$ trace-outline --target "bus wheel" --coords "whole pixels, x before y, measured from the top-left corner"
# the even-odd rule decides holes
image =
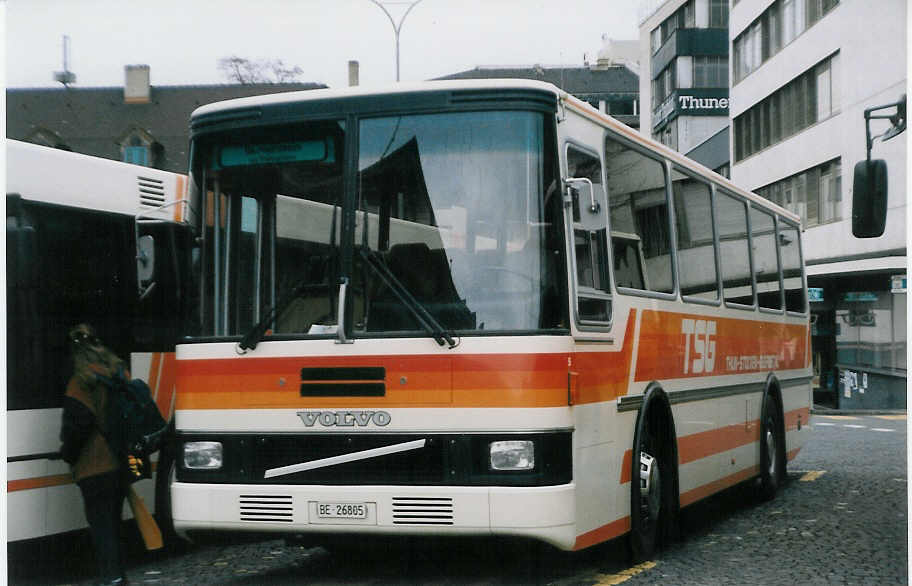
[[[166,441],[159,453],[158,464],[155,481],[155,516],[163,536],[166,548],[172,551],[181,552],[187,547],[188,543],[177,535],[174,529],[171,511],[170,484],[174,481],[176,464],[175,447]]]
[[[664,505],[668,500],[664,497],[666,472],[662,468],[668,464],[662,461],[659,441],[651,428],[655,426],[655,412],[653,410],[645,416],[642,427],[637,436],[637,445],[634,453],[637,464],[631,487],[631,518],[630,551],[633,562],[645,561],[653,556],[658,542],[660,521],[665,513]]]
[[[761,451],[760,466],[761,470],[760,479],[760,496],[765,500],[773,499],[782,481],[785,473],[784,442],[782,420],[777,402],[773,396],[767,395],[764,404],[760,445]]]

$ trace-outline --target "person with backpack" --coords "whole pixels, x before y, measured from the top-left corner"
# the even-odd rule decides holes
[[[74,478],[83,496],[85,512],[93,541],[101,584],[126,584],[121,526],[121,518],[124,500],[130,485],[130,464],[122,461],[106,438],[110,425],[108,414],[113,397],[111,381],[129,381],[129,374],[123,361],[99,340],[93,328],[86,324],[79,324],[69,331],[73,362],[73,373],[68,383],[63,401],[61,456],[71,467]]]

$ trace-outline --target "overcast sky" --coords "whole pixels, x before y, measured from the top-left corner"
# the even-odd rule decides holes
[[[69,70],[77,75],[77,87],[122,86],[124,64],[149,64],[153,85],[211,84],[228,82],[217,66],[218,58],[234,55],[252,59],[280,59],[305,71],[301,80],[319,82],[335,87],[347,85],[347,61],[360,61],[362,85],[395,81],[395,45],[393,27],[381,9],[367,0],[6,0],[6,83],[8,87],[54,86],[53,73],[63,69],[62,35],[70,36]],[[594,59],[602,45],[602,35],[621,40],[637,39],[637,0],[421,0],[406,17],[400,33],[401,79],[405,81],[427,79],[484,65],[582,64],[584,52]],[[406,8],[405,2],[384,2],[397,21]]]

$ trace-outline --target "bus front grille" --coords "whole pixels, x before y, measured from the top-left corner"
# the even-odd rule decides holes
[[[293,522],[293,498],[289,495],[239,495],[239,508],[240,520],[246,522],[272,522],[289,523]]]
[[[392,516],[394,525],[454,525],[454,512],[453,499],[446,497],[392,497]]]

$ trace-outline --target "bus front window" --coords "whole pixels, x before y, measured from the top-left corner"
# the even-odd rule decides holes
[[[193,185],[207,209],[200,262],[201,336],[242,337],[245,349],[267,336],[337,336],[341,283],[346,282],[345,336],[431,335],[439,340],[475,333],[566,329],[561,208],[553,127],[546,126],[547,116],[534,112],[455,112],[367,119],[360,120],[357,145],[346,145],[346,125],[340,120],[234,130],[199,137],[194,146]],[[357,151],[357,169],[344,160],[344,153]],[[354,192],[353,204],[346,201],[345,192]]]
[[[554,248],[560,224],[548,210],[546,198],[560,198],[554,186],[548,193],[544,187],[553,180],[550,160],[546,160],[544,116],[530,112],[464,112],[365,119],[360,123],[355,247],[365,252],[356,256],[353,279],[355,331],[365,334],[422,330],[414,305],[419,304],[439,326],[453,332],[537,330],[559,327],[556,305],[558,276]],[[408,295],[399,294],[395,289],[405,289]]]
[[[205,185],[206,216],[204,227],[200,286],[203,300],[200,313],[201,335],[230,336],[246,335],[257,323],[277,334],[329,333],[335,325],[338,283],[344,140],[344,123],[334,121],[298,125],[240,130],[210,138],[203,137],[194,145],[193,188],[199,190]]]

